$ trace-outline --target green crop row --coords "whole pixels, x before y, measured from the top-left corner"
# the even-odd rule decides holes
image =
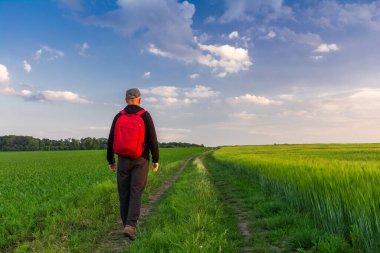
[[[50,152],[16,152],[0,153],[0,252],[5,252],[10,250],[23,251],[53,251],[59,249],[63,251],[79,251],[90,247],[93,243],[94,238],[102,236],[118,215],[116,183],[116,174],[108,171],[104,151],[72,151]],[[148,186],[144,198],[145,202],[150,192],[169,176],[175,172],[181,162],[187,157],[193,154],[202,152],[204,148],[180,148],[175,149],[161,149],[161,168],[157,174],[148,176]]]
[[[244,213],[245,219],[248,224],[249,238],[246,242],[246,246],[256,253],[273,253],[277,252],[286,253],[292,252],[305,253],[319,252],[328,253],[353,253],[352,247],[345,241],[343,237],[327,232],[322,229],[317,227],[310,214],[303,212],[296,212],[284,197],[276,194],[269,194],[262,191],[260,185],[255,177],[254,170],[243,168],[232,167],[225,163],[216,160],[211,156],[207,156],[204,160],[206,166],[217,189],[220,193],[227,206]]]
[[[342,236],[360,252],[380,252],[380,145],[376,144],[361,145],[288,145],[266,146],[224,147],[214,153],[215,159],[226,164],[230,167],[248,169],[252,171],[252,176],[260,185],[263,191],[284,196],[289,203],[299,211],[311,213],[315,220],[325,231]]]

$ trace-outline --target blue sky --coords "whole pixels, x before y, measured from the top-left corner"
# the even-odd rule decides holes
[[[150,111],[155,121],[160,142],[182,141],[216,145],[333,142],[380,142],[380,106],[380,1],[348,1],[328,0],[324,1],[238,0],[183,1],[167,0],[143,0],[87,1],[82,0],[27,1],[2,0],[0,4],[0,135],[17,134],[51,139],[92,137],[107,137],[110,125],[115,114],[123,108],[125,89],[138,86],[142,92],[142,106]]]

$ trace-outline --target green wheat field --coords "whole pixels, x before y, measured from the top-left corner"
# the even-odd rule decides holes
[[[137,238],[125,248],[125,252],[306,252],[380,252],[380,144],[314,144],[310,145],[278,145],[222,147],[217,149],[203,148],[164,148],[160,150],[160,170],[155,174],[150,172],[143,202],[147,204],[149,196],[167,179],[174,174],[187,158],[193,157],[175,183],[161,198],[145,221],[140,225]],[[96,252],[100,242],[105,238],[118,218],[118,200],[116,186],[116,174],[108,170],[104,150],[91,151],[0,152],[0,252]],[[241,231],[242,218],[247,226]]]

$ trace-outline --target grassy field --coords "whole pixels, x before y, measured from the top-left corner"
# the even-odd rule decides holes
[[[215,162],[236,173],[241,173],[243,178],[250,178],[253,184],[259,185],[261,190],[269,196],[278,196],[284,199],[295,212],[309,214],[319,230],[339,236],[332,241],[338,241],[340,237],[353,247],[354,252],[380,252],[380,169],[380,144],[362,144],[360,145],[290,145],[266,146],[224,147],[214,153],[213,157]],[[333,252],[348,252],[346,251],[329,251]],[[314,247],[319,243],[315,242]]]
[[[276,194],[272,194],[262,190],[260,186],[259,182],[250,169],[232,167],[215,159],[214,157],[208,156],[205,160],[205,164],[209,171],[213,182],[222,202],[229,206],[239,210],[244,213],[248,221],[249,237],[246,244],[252,250],[248,252],[263,253],[314,252],[345,253],[352,252],[350,245],[342,238],[336,235],[329,233],[318,227],[310,215],[306,212],[300,212],[294,209],[283,196]]]
[[[0,153],[0,252],[11,251],[22,252],[26,251],[47,252],[67,251],[74,252],[87,251],[97,239],[107,233],[118,214],[118,204],[116,186],[116,174],[109,171],[105,157],[105,151],[62,151],[58,152],[12,152]],[[144,194],[145,203],[150,192],[160,185],[167,177],[173,174],[185,158],[193,154],[203,152],[205,148],[186,148],[170,149],[161,149],[160,170],[156,175],[149,174],[147,188]]]
[[[288,145],[223,147],[204,157],[195,158],[188,165],[170,190],[161,198],[152,212],[139,227],[139,233],[136,240],[126,248],[126,252],[225,252],[286,253],[294,252],[353,253],[380,253],[380,144],[322,145]],[[117,176],[108,170],[104,151],[72,151],[68,152],[30,152],[0,153],[0,251],[31,252],[90,252],[98,240],[108,233],[118,216],[118,204],[115,180]],[[169,177],[173,175],[186,157],[204,152],[206,148],[184,148],[180,149],[161,149],[161,168],[156,175],[149,174],[148,184],[143,201],[147,204],[148,196]],[[248,224],[242,232],[242,222]]]

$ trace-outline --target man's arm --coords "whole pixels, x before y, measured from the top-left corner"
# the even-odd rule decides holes
[[[153,164],[158,163],[159,159],[159,149],[158,144],[155,127],[151,116],[149,113],[150,112],[146,112],[146,123],[147,137],[146,135],[148,147],[152,155],[152,162]],[[157,164],[157,168],[158,170],[158,166]]]
[[[121,114],[117,114],[114,118],[110,131],[108,139],[107,152],[107,160],[109,164],[110,165],[115,164],[114,152],[113,149],[114,135],[114,131],[115,125],[117,120],[120,115]]]

